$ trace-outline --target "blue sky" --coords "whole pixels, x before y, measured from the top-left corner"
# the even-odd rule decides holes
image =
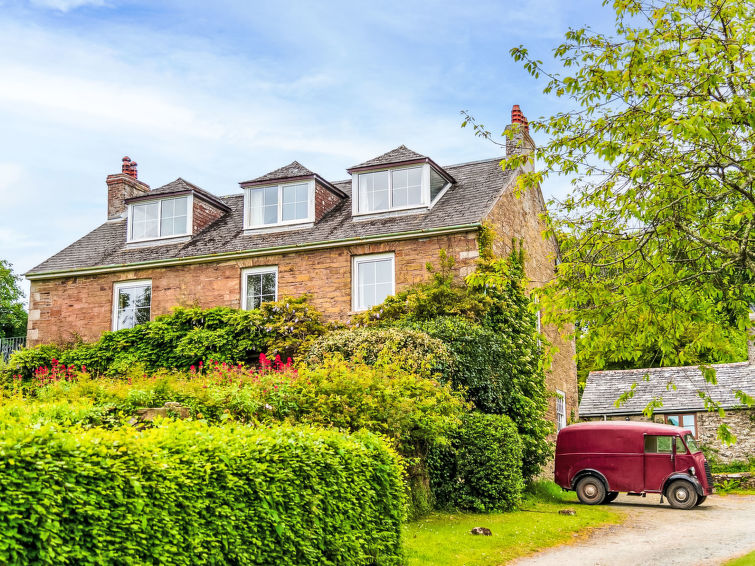
[[[35,0],[28,2],[0,1],[0,258],[9,259],[21,274],[105,221],[107,174],[120,172],[120,158],[127,154],[139,163],[139,178],[156,188],[180,176],[222,196],[240,191],[237,183],[296,160],[331,180],[346,179],[345,168],[403,144],[445,165],[500,155],[498,148],[461,128],[460,110],[468,110],[496,133],[508,123],[512,104],[519,104],[530,119],[565,109],[564,103],[540,95],[543,84],[533,80],[507,55],[511,47],[523,44],[545,61],[568,28],[586,25],[609,31],[614,16],[599,0],[510,2],[289,2],[197,1]],[[555,180],[543,188],[546,195],[562,192],[566,184]]]

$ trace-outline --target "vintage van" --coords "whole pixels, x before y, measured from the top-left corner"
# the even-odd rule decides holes
[[[660,493],[662,502],[664,494],[673,508],[688,509],[701,504],[712,491],[713,482],[708,463],[696,443],[690,429],[663,424],[622,421],[604,421],[573,424],[560,430],[557,437],[555,463],[555,482],[566,490],[575,490],[582,503],[594,505],[613,501],[620,492],[643,496],[648,493]]]

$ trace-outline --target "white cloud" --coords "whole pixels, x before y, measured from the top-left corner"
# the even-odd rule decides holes
[[[101,7],[105,6],[106,2],[103,0],[31,0],[31,4],[38,7],[53,9],[64,13],[84,6]]]

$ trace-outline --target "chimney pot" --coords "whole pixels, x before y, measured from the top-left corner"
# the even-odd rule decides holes
[[[109,175],[106,180],[108,188],[108,219],[115,219],[124,217],[127,209],[125,202],[126,199],[141,195],[148,193],[150,189],[148,185],[142,182],[137,179],[137,163],[133,161],[127,156],[122,157],[122,167],[121,174]]]

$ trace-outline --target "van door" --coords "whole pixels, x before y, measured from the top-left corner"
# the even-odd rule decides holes
[[[674,471],[673,450],[673,446],[674,436],[652,435],[645,435],[644,466],[644,491],[660,492],[663,486],[664,480]]]

